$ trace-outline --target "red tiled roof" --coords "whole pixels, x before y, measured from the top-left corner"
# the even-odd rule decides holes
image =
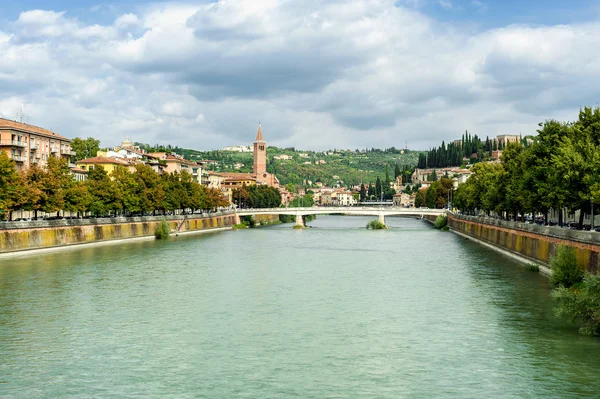
[[[0,118],[0,130],[11,129],[22,131],[28,133],[32,133],[61,140],[70,141],[70,139],[53,132],[47,129],[19,122],[8,120],[9,119]]]
[[[239,173],[219,172],[213,172],[209,174],[211,174],[216,176],[223,177],[230,179],[256,179],[256,175],[255,174],[247,173]]]
[[[91,157],[93,158],[84,159],[76,162],[76,164],[118,164],[126,166],[129,166],[129,162],[119,158],[103,157]]]
[[[72,168],[71,169],[70,167],[71,171],[78,173],[82,173],[87,174],[87,171],[86,170],[75,167]]]

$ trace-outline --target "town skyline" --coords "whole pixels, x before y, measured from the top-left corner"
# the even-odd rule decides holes
[[[582,105],[593,104],[600,93],[600,85],[593,83],[598,67],[593,58],[600,46],[594,38],[600,28],[598,7],[582,1],[569,2],[569,8],[557,1],[517,3],[513,1],[346,1],[289,3],[271,0],[267,1],[148,3],[129,2],[99,6],[91,1],[8,1],[0,30],[0,49],[6,56],[0,75],[5,94],[0,100],[0,117],[42,126],[67,137],[98,137],[104,147],[117,145],[125,137],[149,144],[172,144],[201,151],[248,144],[247,137],[261,121],[272,146],[316,150],[397,147],[423,151],[459,137],[466,130],[481,137],[509,134],[531,135],[547,119],[568,120]]]

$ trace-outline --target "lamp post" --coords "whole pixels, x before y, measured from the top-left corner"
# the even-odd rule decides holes
[[[593,231],[594,229],[594,204],[592,199],[591,204],[591,227],[590,231]]]

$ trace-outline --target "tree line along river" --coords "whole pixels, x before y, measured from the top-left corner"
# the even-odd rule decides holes
[[[385,218],[392,230],[367,231],[364,227],[371,217],[318,216],[307,230],[293,230],[287,225],[174,238],[167,241],[132,242],[0,258],[0,397],[15,398],[95,397],[164,398],[358,398],[566,398],[599,397],[600,340],[579,335],[576,327],[554,316],[548,280],[509,259],[450,233],[435,230],[421,219]]]

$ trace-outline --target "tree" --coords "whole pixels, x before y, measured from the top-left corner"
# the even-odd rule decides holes
[[[74,182],[66,158],[48,157],[45,169],[41,169],[35,165],[30,168],[27,173],[27,178],[32,187],[40,194],[36,202],[32,207],[35,211],[40,210],[47,213],[57,212],[63,209],[65,204],[64,199],[65,193]]]
[[[438,177],[437,176],[436,170],[434,169],[431,174],[428,175],[427,181],[429,181],[433,182],[437,181]]]
[[[390,180],[389,169],[389,165],[387,162],[385,165],[385,184],[388,185],[389,185]]]
[[[92,201],[92,197],[89,192],[87,185],[83,182],[75,182],[65,191],[64,208],[65,211],[75,212],[79,215],[80,212],[86,212],[88,209]]]
[[[421,189],[416,192],[415,201],[415,207],[419,208],[420,207],[424,206],[426,202],[425,194],[426,190],[425,189]]]
[[[378,176],[376,180],[375,189],[375,194],[378,199],[380,198],[382,191],[382,184],[380,179],[379,176]]]
[[[4,151],[0,151],[0,219],[3,219],[13,211],[20,208],[27,203],[30,198],[28,194],[28,188],[25,180],[22,175],[17,172],[15,162],[9,158]]]
[[[112,172],[111,176],[113,180],[113,186],[118,195],[116,199],[119,201],[118,209],[122,209],[131,213],[138,213],[142,211],[140,204],[141,200],[141,192],[138,181],[134,175],[125,167],[119,166]]]
[[[99,149],[99,145],[100,141],[89,137],[86,139],[82,139],[77,137],[70,141],[72,150],[76,153],[75,158],[78,161],[84,159],[90,158],[96,156]]]
[[[399,177],[397,176],[401,176],[402,173],[398,164],[396,162],[394,173],[394,178],[396,179]]]
[[[374,196],[376,192],[374,187],[373,186],[371,182],[368,187],[368,195],[370,200],[373,196]]]
[[[85,182],[92,199],[89,204],[88,210],[97,216],[99,215],[103,215],[117,208],[116,202],[118,201],[115,188],[106,171],[101,167],[97,167],[88,171],[87,179]]]
[[[366,194],[366,189],[363,183],[361,183],[360,190],[360,201],[364,201],[366,197],[367,193]]]

